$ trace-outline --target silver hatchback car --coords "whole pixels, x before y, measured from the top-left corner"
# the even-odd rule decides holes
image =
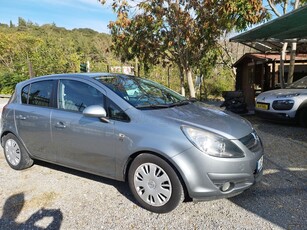
[[[257,96],[256,101],[255,111],[257,115],[263,118],[275,121],[277,120],[284,121],[294,122],[298,123],[303,127],[307,127],[307,76],[306,76],[289,85],[284,89],[279,89],[267,91],[262,93]]]
[[[122,181],[128,181],[132,193],[139,204],[144,208],[153,212],[162,213],[172,211],[183,199],[207,200],[234,196],[244,191],[261,178],[263,169],[263,149],[261,141],[249,122],[238,116],[217,110],[207,108],[200,102],[188,100],[170,89],[149,80],[126,75],[102,73],[87,73],[85,74],[66,74],[38,77],[17,84],[15,92],[3,110],[1,140],[6,160],[11,167],[18,170],[30,167],[35,159],[41,160]]]

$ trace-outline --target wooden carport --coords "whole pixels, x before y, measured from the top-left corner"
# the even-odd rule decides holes
[[[301,64],[306,62],[307,45],[307,5],[306,5],[296,10],[275,19],[255,28],[234,37],[230,38],[230,42],[237,42],[251,47],[261,52],[260,54],[245,55],[233,66],[237,68],[236,85],[236,90],[242,90],[249,108],[252,108],[254,104],[254,98],[257,93],[274,88],[279,83],[278,80],[284,76],[284,63],[289,64],[290,60],[289,55],[282,55],[282,49],[285,43],[297,42],[297,53],[299,54],[296,59],[297,61],[301,60]],[[276,72],[280,77],[275,77]],[[290,51],[288,46],[286,53]],[[278,63],[278,70],[275,63]],[[298,56],[303,56],[303,58]],[[247,66],[242,66],[242,64]]]

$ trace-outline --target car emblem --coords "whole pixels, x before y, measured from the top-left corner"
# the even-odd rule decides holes
[[[265,97],[263,97],[262,100],[265,101]]]

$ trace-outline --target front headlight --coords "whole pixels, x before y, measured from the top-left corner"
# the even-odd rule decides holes
[[[244,157],[244,154],[242,150],[236,145],[228,139],[225,138],[219,135],[203,130],[186,126],[182,126],[181,128],[186,137],[190,140],[191,143],[201,151],[211,156],[225,158],[239,158]]]

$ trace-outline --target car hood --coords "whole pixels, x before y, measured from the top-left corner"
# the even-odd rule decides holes
[[[267,91],[262,93],[257,96],[257,99],[262,100],[266,97],[275,98],[278,96],[280,96],[278,97],[290,95],[297,94],[302,94],[307,95],[307,89],[276,89],[278,90],[273,90]]]
[[[221,135],[229,139],[239,139],[251,133],[253,129],[250,123],[246,120],[232,113],[206,107],[204,103],[196,102],[195,103],[181,106],[173,107],[165,109],[151,110],[147,110],[146,112],[153,116],[153,119],[164,119],[167,123],[172,122],[176,123],[176,125],[185,125],[192,126],[207,130]]]

